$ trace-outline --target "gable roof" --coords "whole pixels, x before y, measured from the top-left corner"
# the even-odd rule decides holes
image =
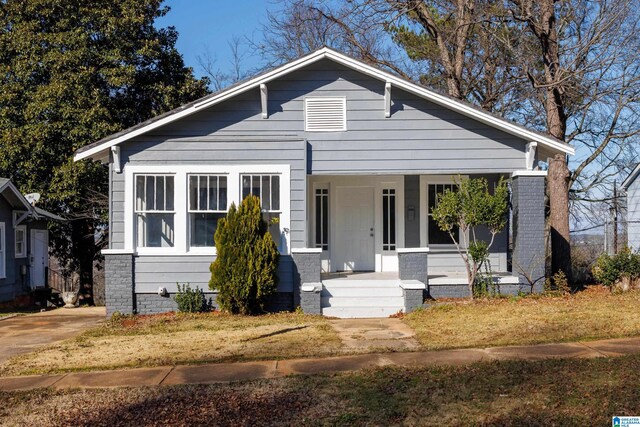
[[[107,156],[104,151],[123,142],[190,115],[254,88],[323,59],[328,59],[369,76],[380,80],[439,105],[526,140],[535,141],[553,151],[574,155],[573,147],[549,135],[537,132],[499,117],[470,104],[436,92],[355,59],[329,48],[325,47],[312,53],[263,73],[257,76],[235,84],[223,90],[204,97],[88,145],[77,150],[74,156],[75,162],[87,158],[99,159]]]
[[[623,182],[621,186],[622,186],[622,189],[626,191],[628,188],[636,179],[640,174],[640,162],[632,171]]]
[[[28,212],[35,219],[45,219],[43,218],[61,222],[67,221],[64,218],[32,205],[25,197],[15,186],[9,179],[0,177],[0,195],[6,199],[13,208],[18,209],[23,209]]]

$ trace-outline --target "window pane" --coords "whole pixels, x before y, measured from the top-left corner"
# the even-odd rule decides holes
[[[166,176],[165,178],[166,192],[165,209],[170,211],[174,210],[174,176]]]
[[[198,203],[198,210],[207,210],[207,204],[208,186],[207,182],[208,180],[208,176],[199,176],[199,185],[198,196],[199,194]]]
[[[396,238],[396,223],[395,225],[396,217],[395,195],[395,191],[392,191],[392,195],[390,195],[389,208],[389,227],[390,239],[389,243],[393,246],[388,249],[395,250]]]
[[[138,214],[138,246],[143,247],[172,247],[174,243],[174,214],[156,213]]]
[[[261,177],[261,207],[264,210],[271,210],[271,205],[270,201],[271,197],[270,192],[270,175],[265,175]]]
[[[247,175],[243,175],[242,178],[242,197],[243,201],[250,193],[251,195],[251,176]]]
[[[316,247],[321,247],[323,242],[322,237],[323,237],[322,230],[322,195],[316,195],[315,230],[315,235]]]
[[[192,213],[190,216],[190,226],[191,246],[196,247],[211,247],[215,246],[214,236],[216,231],[218,220],[225,217],[226,214],[222,213]]]
[[[255,175],[251,177],[251,194],[258,197],[261,197],[260,186],[260,177],[259,175],[257,176]]]
[[[221,176],[223,177],[219,177],[219,210],[226,211],[227,209],[227,177],[225,176]]]
[[[388,245],[389,243],[389,206],[389,195],[383,195],[383,245]],[[386,247],[382,249],[387,249]]]
[[[191,175],[190,177],[189,175],[189,209],[192,210],[197,210],[197,197],[198,193],[197,191],[198,177],[196,176]]]
[[[280,175],[273,175],[271,178],[271,209],[275,211],[280,211]]]
[[[208,200],[208,210],[218,210],[218,176],[209,176]]]
[[[145,198],[144,199],[145,191],[145,176],[136,176],[136,210],[139,211],[145,210],[146,206],[144,202]]]
[[[146,179],[146,188],[144,197],[146,206],[144,210],[156,210],[154,197],[155,195],[155,177],[149,175]]]
[[[323,198],[322,213],[323,211],[323,248],[328,251],[328,235],[329,223],[328,200],[328,190],[323,190],[324,195]]]
[[[155,187],[155,200],[156,210],[165,210],[165,176],[158,176],[154,178],[156,182]]]
[[[263,213],[263,219],[268,223],[268,229],[271,234],[274,241],[279,249],[281,245],[280,217],[280,213]]]

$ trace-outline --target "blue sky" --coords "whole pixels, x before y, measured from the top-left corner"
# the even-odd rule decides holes
[[[175,26],[179,34],[177,49],[183,54],[186,65],[193,67],[199,77],[202,73],[196,58],[209,50],[216,60],[216,66],[224,71],[230,68],[229,63],[231,55],[228,43],[234,36],[251,38],[255,37],[260,38],[261,23],[266,21],[268,10],[277,10],[279,6],[277,1],[269,0],[167,0],[164,4],[172,8],[166,16],[156,21],[158,27]],[[259,66],[260,58],[248,57],[243,62],[243,68],[247,70]]]

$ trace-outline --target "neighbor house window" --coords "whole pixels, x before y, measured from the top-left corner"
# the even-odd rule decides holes
[[[269,229],[276,244],[280,246],[281,240],[280,217],[280,176],[276,174],[270,174],[250,175],[241,175],[242,191],[242,199],[246,198],[249,194],[259,197],[264,220],[268,223]]]
[[[438,196],[442,194],[447,190],[453,191],[457,191],[457,185],[452,183],[453,184],[428,184],[428,244],[454,244],[449,233],[449,232],[441,230],[432,215],[432,210],[437,206],[438,200]],[[455,225],[451,232],[457,239],[459,235],[459,227]]]
[[[175,213],[174,202],[174,175],[148,175],[136,175],[135,180],[135,209],[137,228],[137,247],[174,247],[174,222]]]
[[[5,238],[5,223],[0,221],[0,278],[6,278],[6,259]]]
[[[27,256],[27,244],[26,239],[27,231],[26,226],[20,225],[15,228],[15,258],[23,258]]]
[[[396,251],[396,189],[383,189],[383,250],[386,251]]]
[[[214,237],[219,219],[225,217],[227,209],[227,176],[221,175],[189,175],[189,212],[190,234],[190,245],[193,247],[211,247],[215,246]]]
[[[316,248],[320,248],[323,250],[328,250],[328,238],[329,216],[328,204],[329,198],[329,189],[315,189],[315,244]]]

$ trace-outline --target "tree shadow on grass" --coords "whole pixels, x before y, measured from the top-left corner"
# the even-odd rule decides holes
[[[270,333],[264,334],[254,337],[245,339],[244,342],[252,341],[284,334],[294,331],[308,328],[307,324],[302,326],[293,327],[281,329]]]

